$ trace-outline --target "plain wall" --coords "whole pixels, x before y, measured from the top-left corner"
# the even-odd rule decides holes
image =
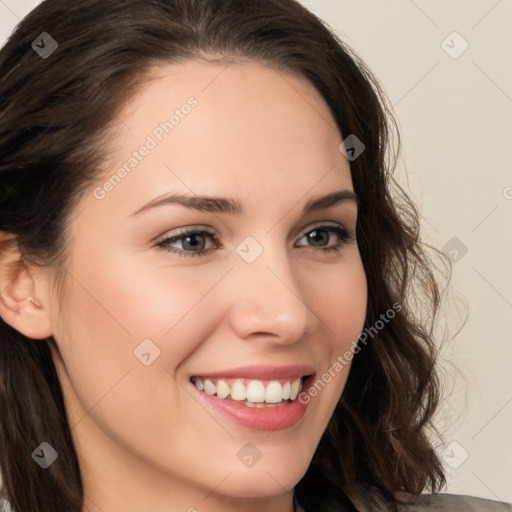
[[[446,492],[512,501],[512,343],[510,333],[512,326],[512,281],[508,265],[512,260],[512,177],[510,157],[512,142],[512,2],[508,0],[449,1],[375,0],[301,0],[303,4],[328,23],[332,29],[360,55],[381,82],[393,106],[401,133],[402,157],[396,172],[400,182],[414,197],[422,214],[425,239],[447,252],[454,260],[451,288],[459,303],[446,304],[445,314],[452,333],[468,318],[462,330],[443,350],[446,398],[436,424],[445,436],[445,445],[438,448],[447,469],[448,483]],[[33,0],[4,0],[0,4],[0,46],[22,17],[40,2]],[[449,365],[451,360],[459,367],[460,373]]]

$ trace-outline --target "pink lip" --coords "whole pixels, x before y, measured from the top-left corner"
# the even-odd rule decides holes
[[[211,372],[194,374],[194,376],[202,378],[246,378],[260,380],[267,380],[287,378],[293,379],[315,373],[315,369],[309,365],[297,365],[275,366],[264,365],[256,366],[251,366],[241,367]]]
[[[221,399],[214,395],[209,395],[203,391],[199,391],[195,385],[190,383],[194,390],[204,402],[216,412],[242,427],[252,430],[261,431],[277,431],[290,428],[299,423],[306,413],[309,403],[302,403],[298,398],[286,405],[280,407],[254,408],[247,406],[240,402],[228,399]],[[304,382],[302,391],[307,393],[314,383],[314,368],[307,365],[296,365],[279,367],[263,366],[242,367],[224,371],[197,375],[203,378],[240,378],[244,377],[263,380],[309,376]]]

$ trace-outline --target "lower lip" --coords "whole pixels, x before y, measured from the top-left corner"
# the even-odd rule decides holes
[[[215,395],[211,395],[199,390],[192,384],[195,390],[205,402],[214,409],[235,423],[247,429],[261,431],[277,431],[287,429],[295,425],[303,418],[309,403],[303,404],[297,399],[284,406],[259,408],[246,406],[237,401],[226,399],[220,399]],[[310,376],[304,383],[302,392],[307,391],[312,380]]]

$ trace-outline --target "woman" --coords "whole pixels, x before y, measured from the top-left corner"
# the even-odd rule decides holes
[[[1,399],[0,448],[5,497],[13,511],[160,511],[473,510],[509,510],[505,503],[435,494],[415,498],[422,490],[438,491],[445,481],[441,463],[426,435],[439,395],[431,325],[420,324],[414,314],[414,301],[421,297],[435,321],[441,292],[418,236],[418,215],[406,195],[390,189],[393,164],[387,112],[380,87],[361,61],[295,0],[128,0],[124,2],[47,0],[22,21],[0,53],[0,232]]]

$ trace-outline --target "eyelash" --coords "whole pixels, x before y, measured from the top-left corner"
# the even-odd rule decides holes
[[[171,252],[176,254],[181,257],[205,256],[213,249],[200,251],[185,251],[174,248],[166,248],[166,245],[187,237],[197,235],[203,236],[209,238],[218,243],[215,233],[205,229],[196,229],[198,230],[183,231],[171,237],[166,238],[155,245],[161,248],[167,252]],[[345,244],[355,240],[354,234],[341,226],[321,225],[303,233],[301,238],[309,234],[314,231],[326,231],[337,234],[340,240],[335,246],[327,247],[312,247],[317,250],[321,250],[325,253],[335,252],[339,252]]]

